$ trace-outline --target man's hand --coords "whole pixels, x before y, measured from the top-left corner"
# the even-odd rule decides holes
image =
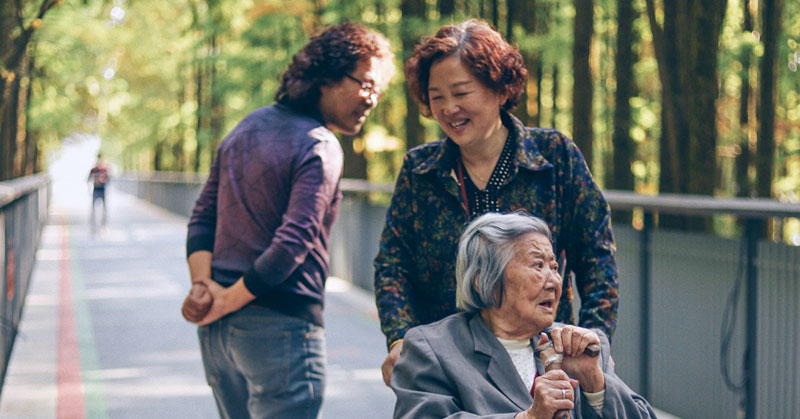
[[[245,286],[242,278],[228,288],[222,286],[213,280],[207,278],[202,281],[207,288],[212,297],[213,301],[211,307],[206,314],[198,323],[198,325],[206,325],[216,321],[228,314],[237,311],[255,299],[255,296],[249,292]]]
[[[195,282],[192,286],[188,294],[183,303],[181,313],[186,320],[193,323],[199,322],[206,314],[212,306],[213,298],[206,285],[201,282]]]

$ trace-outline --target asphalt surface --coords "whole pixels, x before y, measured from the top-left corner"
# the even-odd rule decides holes
[[[187,220],[112,189],[108,193],[109,217],[107,226],[94,236],[89,229],[89,197],[85,184],[69,187],[56,183],[49,222],[43,233],[19,331],[0,398],[0,418],[218,418],[213,397],[204,377],[195,327],[181,318],[179,308],[189,286],[184,253]],[[328,354],[327,381],[323,411],[323,418],[391,418],[395,395],[382,384],[379,367],[386,353],[371,295],[333,277],[328,284],[325,318]]]
[[[0,398],[0,419],[165,418],[218,418],[215,402],[204,377],[195,327],[180,316],[180,306],[189,286],[184,250],[187,219],[111,189],[108,194],[109,222],[96,236],[89,229],[90,194],[84,176],[92,162],[85,160],[86,171],[75,169],[74,160],[65,159],[60,171],[53,170],[54,182],[49,221],[43,232],[19,330]],[[372,296],[333,277],[327,282],[325,315],[328,362],[323,418],[391,418],[395,395],[382,383],[379,367],[386,353]],[[658,410],[659,417],[674,417]]]

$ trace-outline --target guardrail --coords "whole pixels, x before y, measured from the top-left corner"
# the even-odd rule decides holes
[[[47,174],[39,174],[0,183],[0,252],[0,275],[2,279],[0,299],[0,390],[1,391],[10,357],[16,337],[39,243],[41,232],[47,219],[50,180]]]
[[[761,199],[726,199],[680,195],[647,196],[621,191],[604,191],[613,210],[642,210],[645,223],[638,229],[625,225],[614,225],[620,280],[620,305],[617,328],[612,345],[618,373],[635,390],[645,395],[656,406],[682,417],[800,417],[800,319],[800,247],[762,240],[755,234],[757,221],[772,218],[800,218],[800,205]],[[378,239],[385,219],[386,207],[363,198],[371,194],[390,194],[394,185],[343,179],[344,200],[331,239],[331,273],[371,291],[373,274],[372,261],[377,252]],[[188,215],[203,184],[203,176],[139,173],[116,178],[115,186],[180,214]],[[733,215],[745,221],[746,228],[741,238],[733,239],[707,234],[657,229],[652,222],[655,213],[689,215]],[[724,367],[730,374],[728,386],[721,371]]]

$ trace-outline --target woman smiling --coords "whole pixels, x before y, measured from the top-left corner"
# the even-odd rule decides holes
[[[571,140],[556,130],[526,127],[510,113],[518,104],[527,74],[520,53],[484,22],[471,20],[459,24],[444,26],[433,36],[422,39],[404,66],[410,93],[420,105],[423,114],[436,120],[446,137],[413,149],[406,154],[387,216],[375,264],[375,288],[377,305],[389,352],[381,370],[388,386],[393,367],[402,348],[402,340],[408,328],[437,321],[455,312],[455,257],[458,237],[469,221],[486,212],[504,213],[523,210],[544,220],[551,231],[553,254],[566,257],[565,268],[574,275],[581,300],[579,326],[599,328],[609,337],[613,334],[617,309],[617,270],[609,207],[592,177],[581,153]],[[575,325],[572,315],[573,290],[570,280],[562,282],[556,319]]]

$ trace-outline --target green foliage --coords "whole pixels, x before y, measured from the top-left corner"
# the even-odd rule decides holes
[[[90,0],[85,2],[66,2],[49,12],[35,38],[33,88],[28,125],[53,144],[73,133],[93,132],[103,139],[103,149],[110,158],[132,169],[194,170],[207,168],[215,145],[246,114],[269,103],[291,57],[318,28],[345,20],[360,22],[384,32],[392,42],[398,73],[355,143],[368,160],[371,180],[394,181],[405,147],[405,101],[402,66],[416,40],[435,31],[440,25],[490,13],[489,2],[474,0],[457,1],[454,16],[441,16],[434,1],[426,1],[425,16],[402,16],[401,7],[408,0],[304,0],[289,2],[278,0],[188,0],[183,2]],[[751,134],[739,122],[739,98],[746,74],[757,92],[757,64],[763,47],[756,34],[761,22],[755,19],[756,32],[742,31],[742,0],[730,0],[720,41],[718,119],[719,143],[717,158],[720,162],[719,195],[732,195],[736,146]],[[540,92],[542,125],[570,132],[572,74],[571,58],[573,2],[536,0],[537,33],[529,33],[519,20],[513,30],[513,39],[522,52],[537,59],[544,71]],[[784,2],[782,39],[779,54],[776,137],[777,151],[775,190],[780,198],[797,200],[800,189],[800,2]],[[658,191],[658,158],[661,129],[661,87],[643,0],[635,0],[635,95],[631,98],[632,124],[630,133],[637,146],[633,168],[638,192]],[[595,38],[591,63],[595,80],[595,167],[602,173],[612,151],[615,37],[616,33],[616,0],[595,1]],[[424,119],[425,138],[432,140],[441,136],[435,121]],[[111,19],[114,6],[124,10],[124,19]],[[507,13],[501,9],[499,29],[505,32]]]

